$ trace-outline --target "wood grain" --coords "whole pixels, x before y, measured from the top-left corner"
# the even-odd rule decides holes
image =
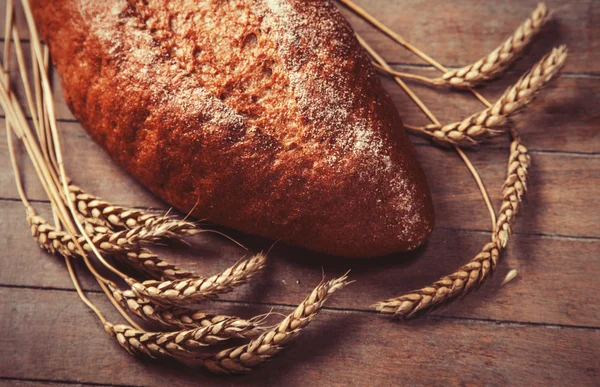
[[[517,126],[523,134],[524,140],[532,150],[564,151],[595,154],[600,153],[600,115],[598,111],[596,94],[600,87],[600,77],[581,76],[580,74],[563,74],[560,78],[552,83],[528,109],[516,119]],[[416,83],[409,84],[427,104],[432,107],[434,112],[443,123],[449,123],[461,120],[469,115],[482,109],[482,105],[467,93],[427,87]],[[396,103],[405,122],[414,125],[422,125],[429,123],[421,112],[390,78],[382,78],[385,87]],[[481,93],[493,101],[499,97],[507,87],[516,82],[523,72],[514,69],[502,78],[481,89]],[[51,72],[55,98],[57,119],[64,121],[75,121],[63,98],[58,75],[55,71]],[[440,74],[435,70],[396,65],[395,69],[431,77],[436,77]],[[14,81],[13,87],[22,103],[26,104],[22,83]],[[491,148],[507,148],[507,141],[503,138],[491,141]],[[420,144],[430,144],[427,140],[414,136],[413,141]],[[14,54],[11,63],[11,68],[16,74],[18,67]],[[25,57],[30,60],[29,43],[24,43]],[[0,50],[3,50],[4,43],[0,43]],[[445,103],[439,103],[442,98]]]
[[[442,0],[422,1],[418,0],[390,1],[354,0],[382,22],[399,33],[406,39],[446,66],[459,67],[472,63],[491,52],[510,35],[530,14],[535,8],[539,0],[524,0],[520,1],[504,0],[489,2],[470,0],[449,2]],[[595,0],[571,1],[552,0],[547,2],[549,8],[555,12],[553,20],[535,41],[526,58],[516,64],[517,69],[526,70],[551,47],[563,43],[568,45],[572,53],[566,71],[573,72],[598,73],[600,69],[600,28],[597,21],[600,16],[600,8]],[[384,54],[385,59],[394,63],[413,64],[424,64],[420,59],[401,49],[390,39],[382,38],[378,32],[369,25],[360,20],[349,11],[344,9],[344,15],[348,18],[355,29],[367,40],[373,43],[373,48]]]
[[[85,387],[107,387],[110,385],[102,384],[90,384],[80,383],[72,380],[58,381],[31,380],[26,380],[18,378],[13,379],[0,379],[0,386],[3,387],[55,387],[63,386],[62,387],[72,386]]]
[[[483,2],[476,0],[465,0],[458,2],[449,2],[445,0],[432,0],[428,1],[414,0],[393,1],[385,0],[354,0],[384,23],[400,33],[409,41],[422,49],[443,64],[452,67],[460,67],[475,61],[489,53],[514,31],[520,24],[532,12],[539,0],[500,0],[492,2]],[[550,9],[554,10],[556,14],[553,21],[539,38],[526,59],[517,63],[517,68],[524,69],[529,67],[547,51],[549,47],[561,43],[567,44],[573,52],[566,71],[573,72],[600,73],[600,8],[595,0],[581,0],[575,1],[553,0],[547,2]],[[382,38],[379,33],[370,26],[360,20],[349,11],[342,8],[343,13],[359,33],[372,43],[376,50],[385,54],[385,58],[393,63],[414,64],[424,64],[421,60],[401,49],[389,39]],[[25,23],[19,22],[19,28],[22,38],[27,39],[29,35]],[[4,38],[4,18],[0,18],[0,38]],[[6,0],[0,0],[0,7],[4,9]],[[18,22],[23,20],[19,13]]]
[[[170,365],[138,361],[125,352],[104,332],[93,314],[82,308],[68,306],[79,305],[78,297],[70,292],[0,288],[0,307],[10,312],[11,317],[0,322],[1,331],[12,333],[0,335],[0,357],[6,360],[0,363],[0,375],[7,377],[45,378],[49,375],[58,380],[76,380],[82,382],[149,386],[230,383],[237,385],[282,385],[297,386],[318,385],[345,386],[368,381],[371,386],[395,385],[400,381],[405,385],[484,385],[492,386],[515,385],[560,385],[566,380],[576,381],[579,386],[597,384],[600,365],[597,356],[597,347],[600,343],[600,331],[589,329],[561,328],[558,335],[555,328],[514,324],[430,319],[408,324],[381,322],[375,325],[373,314],[324,310],[307,330],[304,336],[279,357],[250,375],[228,380]],[[92,300],[107,311],[108,303],[103,296],[92,295]],[[87,365],[82,368],[78,359],[86,359]],[[35,335],[30,334],[35,325]]]
[[[597,96],[600,90],[600,5],[593,0],[547,2],[556,15],[533,46],[506,76],[480,90],[493,101],[551,47],[565,42],[571,51],[565,71],[516,122],[533,157],[529,198],[515,228],[516,232],[494,278],[476,293],[419,321],[396,324],[370,310],[371,303],[421,286],[453,270],[473,256],[488,237],[489,219],[471,177],[454,152],[438,149],[422,138],[412,137],[432,187],[438,221],[431,242],[417,252],[368,261],[351,261],[325,256],[279,244],[273,250],[265,273],[256,282],[206,306],[215,311],[250,316],[272,309],[284,313],[301,300],[326,273],[330,277],[351,269],[355,283],[335,295],[304,337],[280,357],[249,376],[232,379],[217,378],[173,365],[137,361],[125,353],[103,332],[94,315],[78,300],[61,259],[41,252],[28,233],[22,205],[18,201],[4,136],[0,138],[0,232],[4,235],[0,260],[0,385],[41,387],[63,385],[175,386],[228,384],[239,385],[523,385],[599,385],[600,296],[596,290],[600,271],[600,200],[597,194],[600,183],[600,114]],[[464,66],[489,53],[526,18],[539,0],[458,1],[430,0],[355,0],[365,8],[443,64],[452,67]],[[63,103],[57,73],[52,73],[68,172],[84,189],[118,203],[138,206],[167,207],[124,174],[87,136]],[[178,245],[156,250],[170,259],[203,273],[214,273],[236,261],[245,252],[216,236],[194,237],[191,248]],[[400,70],[433,77],[440,74],[343,9],[358,32]],[[410,84],[444,123],[454,122],[482,108],[470,95]],[[502,137],[469,154],[481,174],[497,206],[509,143]],[[407,124],[427,124],[423,116],[390,79],[382,78]],[[30,165],[23,164],[27,191],[42,214],[48,216],[49,206]],[[115,313],[90,277],[82,273],[81,282],[104,312],[116,320]],[[225,230],[254,250],[268,249],[272,242]],[[518,278],[504,287],[499,286],[508,269],[518,269]],[[4,13],[0,19],[0,50],[4,43]],[[19,31],[26,40],[28,33],[19,14]],[[12,84],[22,99],[22,87]]]
[[[600,157],[591,155],[552,153],[533,153],[530,191],[523,215],[517,224],[516,230],[530,233],[555,234],[571,236],[600,237],[600,196],[588,196],[583,200],[561,200],[567,197],[582,197],[590,186],[600,186]],[[479,193],[468,171],[453,152],[427,145],[417,147],[417,153],[428,177],[433,194],[437,227],[482,230],[490,229],[490,223]],[[131,179],[94,143],[76,123],[62,123],[61,127],[67,171],[74,181],[88,191],[115,203],[139,206],[165,206]],[[470,151],[469,156],[487,184],[494,203],[499,203],[501,185],[505,178],[507,151],[503,149],[487,149],[480,151]],[[24,174],[29,197],[38,200],[47,198],[38,183],[32,166],[23,162]],[[0,170],[0,198],[18,198],[11,169],[4,168]],[[9,167],[6,140],[3,135],[0,139],[0,163]],[[78,167],[83,164],[85,168]]]
[[[600,319],[600,295],[595,290],[600,264],[597,259],[597,253],[600,249],[600,240],[594,240],[516,235],[501,263],[497,275],[477,292],[462,301],[433,313],[440,316],[595,327]],[[224,300],[283,305],[295,304],[320,281],[323,272],[330,278],[351,270],[351,278],[357,282],[337,294],[328,305],[340,309],[374,311],[370,306],[377,301],[423,286],[443,275],[450,273],[476,253],[487,237],[484,233],[452,230],[436,230],[427,247],[414,253],[370,261],[352,261],[319,255],[288,246],[278,245],[272,250],[266,271],[248,286],[223,297]],[[0,229],[13,230],[8,236],[7,247],[13,254],[0,275],[0,285],[73,289],[61,258],[47,255],[39,249],[29,234],[23,214],[23,207],[18,203],[0,200],[0,212],[4,214],[0,222]],[[236,262],[245,252],[219,237],[203,236],[192,239],[192,248],[161,249],[163,256],[206,275],[215,273]],[[244,243],[256,249],[268,249],[271,243],[235,234]],[[519,279],[500,289],[500,284],[510,267],[519,270]],[[98,291],[98,287],[88,275],[81,275],[85,288]],[[38,204],[41,215],[48,215],[49,205]],[[386,316],[374,316],[375,322],[383,324],[388,320]],[[571,262],[565,267],[567,258]]]

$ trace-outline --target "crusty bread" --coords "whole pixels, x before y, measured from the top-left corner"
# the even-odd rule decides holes
[[[91,136],[128,172],[162,199],[185,212],[195,207],[195,215],[234,229],[341,256],[377,256],[415,248],[425,241],[433,229],[432,204],[426,180],[391,99],[387,95],[347,22],[327,0],[33,0],[34,15],[62,80],[63,91],[70,108]]]

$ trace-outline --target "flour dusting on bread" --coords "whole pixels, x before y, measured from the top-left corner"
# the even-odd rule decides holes
[[[166,201],[185,212],[195,207],[195,214],[232,228],[339,255],[379,255],[416,247],[429,235],[433,225],[431,203],[426,183],[394,105],[381,86],[367,56],[354,37],[352,29],[329,1],[315,0],[35,0],[34,12],[61,76],[66,100],[87,131],[133,176]]]

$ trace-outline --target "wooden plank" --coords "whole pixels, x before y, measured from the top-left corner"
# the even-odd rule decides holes
[[[18,62],[13,42],[9,64],[9,73],[12,74],[11,79],[11,86],[21,104],[23,110],[27,117],[31,117],[23,83],[20,75]],[[50,74],[50,81],[54,97],[56,119],[63,120],[75,120],[68,107],[63,97],[60,79],[57,72],[51,67]],[[21,44],[26,65],[28,69],[28,81],[33,88],[32,60],[31,47],[27,41]],[[0,42],[0,52],[3,52],[6,42]],[[4,111],[0,111],[4,118]],[[0,9],[3,9],[1,5]]]
[[[479,290],[462,301],[434,313],[442,316],[597,327],[600,320],[600,294],[595,291],[600,264],[596,256],[600,248],[600,240],[586,240],[515,235],[508,251],[503,257],[496,276]],[[415,253],[375,260],[362,261],[338,259],[309,252],[280,244],[272,251],[266,272],[248,285],[222,299],[249,303],[294,304],[304,297],[321,278],[323,271],[329,277],[338,276],[350,269],[354,284],[338,294],[330,305],[337,308],[372,311],[371,305],[376,302],[421,287],[454,270],[476,253],[487,237],[484,233],[436,230],[426,248]],[[19,203],[0,201],[0,232],[7,236],[4,256],[1,260],[0,285],[73,289],[62,259],[48,255],[39,249],[29,234],[22,207]],[[184,267],[192,267],[199,272],[207,275],[219,272],[238,260],[245,252],[220,238],[208,235],[192,239],[193,248],[160,249],[164,256]],[[234,234],[240,240],[256,251],[270,248],[270,243]],[[500,284],[510,267],[519,271],[519,279],[500,289]],[[85,289],[99,289],[88,275],[80,275]],[[48,205],[37,205],[43,216],[48,216]],[[386,316],[374,316],[378,323],[385,324]]]
[[[516,119],[517,125],[531,149],[585,153],[600,153],[600,133],[597,129],[600,125],[600,117],[597,112],[596,96],[600,89],[600,77],[578,76],[563,74],[561,78],[553,82],[549,86],[527,110]],[[444,89],[435,89],[413,83],[409,84],[434,112],[444,124],[460,120],[475,112],[482,110],[482,105],[471,96],[463,92],[454,92]],[[421,112],[392,80],[382,77],[384,85],[394,100],[405,122],[416,125],[429,123]],[[517,80],[522,73],[515,71],[508,74],[502,79],[481,90],[483,94],[493,101],[501,95],[503,91]],[[69,110],[63,97],[57,72],[51,71],[55,97],[57,117],[61,120],[71,120],[75,119]],[[11,63],[11,70],[13,74],[13,87],[25,107],[26,101],[22,85],[18,76],[18,67],[14,54]],[[434,70],[396,66],[397,69],[430,77],[439,76]],[[490,143],[485,147],[506,148],[507,143],[504,137]],[[425,139],[415,136],[412,141],[422,144],[429,143]],[[29,62],[29,44],[22,44]],[[0,52],[4,44],[0,43]]]
[[[83,387],[92,387],[90,386],[99,387],[112,387],[115,385],[90,384],[86,384],[75,381],[45,381],[27,380],[17,378],[13,379],[0,380],[0,386],[3,387],[54,387],[70,387],[74,386]]]
[[[526,386],[559,385],[566,380],[579,386],[596,385],[600,382],[597,348],[600,343],[600,332],[590,329],[552,328],[514,324],[429,319],[407,324],[374,321],[373,314],[324,310],[298,341],[267,365],[248,375],[229,380],[237,385],[286,385],[295,386],[318,385],[396,385],[400,379],[403,385],[513,385]],[[0,364],[0,377],[43,379],[49,375],[58,380],[76,380],[84,383],[131,384],[142,386],[179,386],[222,383],[223,379],[162,362],[136,361],[104,333],[94,314],[80,307],[68,307],[79,303],[76,294],[68,292],[0,288],[0,308],[9,312],[0,322],[0,357],[4,359]],[[109,310],[109,304],[100,297],[93,295],[92,300],[104,310]]]
[[[524,142],[530,150],[540,150],[596,154],[600,153],[600,116],[597,109],[596,96],[600,89],[600,78],[572,76],[563,73],[559,78],[549,84],[523,112],[515,117],[514,121],[523,138]],[[472,114],[483,110],[483,105],[468,93],[424,86],[414,82],[410,86],[440,120],[444,124],[460,121]],[[418,108],[391,79],[381,78],[384,86],[394,100],[405,123],[413,125],[426,125],[430,123]],[[515,71],[507,74],[500,80],[480,89],[480,93],[493,102],[497,100],[507,88],[516,83],[521,74]],[[481,153],[490,148],[508,148],[508,142],[505,135],[487,142],[478,149]],[[434,70],[409,68],[402,66],[395,66],[398,70],[426,76],[432,78],[438,75]],[[412,136],[413,143],[431,144],[420,137]]]
[[[472,0],[450,2],[442,0],[421,1],[417,0],[394,1],[384,0],[353,0],[399,34],[445,66],[460,67],[473,63],[491,52],[509,36],[532,13],[539,0],[524,0],[516,2],[512,0],[502,0],[491,2]],[[598,73],[600,69],[600,29],[597,22],[600,12],[600,8],[594,0],[578,1],[550,0],[546,3],[555,13],[552,21],[534,42],[524,59],[516,63],[515,67],[522,70],[527,69],[546,52],[560,44],[568,44],[571,54],[567,67],[569,72]],[[344,8],[343,13],[349,20],[357,32],[373,45],[378,52],[383,53],[387,60],[397,63],[424,64],[424,62],[404,49]]]
[[[527,18],[536,6],[539,0],[523,0],[515,4],[514,0],[502,0],[491,2],[483,2],[475,0],[466,0],[458,2],[448,2],[444,0],[432,0],[428,1],[412,0],[395,1],[383,0],[354,0],[360,5],[411,42],[445,65],[450,66],[463,66],[475,61],[491,52]],[[554,20],[539,37],[525,59],[515,65],[520,69],[526,69],[538,58],[553,46],[564,43],[569,45],[572,54],[567,70],[573,72],[596,73],[600,72],[600,28],[597,21],[600,16],[600,8],[594,0],[581,1],[548,0],[549,7],[555,11]],[[385,53],[386,59],[398,63],[423,64],[423,62],[386,38],[344,8],[343,12],[356,30],[370,42],[380,52]],[[19,12],[19,25],[22,37],[27,38],[28,34]],[[0,18],[0,37],[4,37],[4,18]],[[6,0],[0,0],[0,10],[5,7]]]
[[[523,232],[593,237],[600,237],[600,198],[588,188],[600,185],[600,157],[596,156],[573,154],[535,153],[533,157],[529,198],[516,229]],[[482,230],[491,227],[479,193],[471,176],[460,160],[453,152],[429,146],[417,146],[417,153],[428,177],[433,193],[438,227]],[[67,171],[74,180],[90,192],[118,203],[141,206],[156,206],[160,203],[130,178],[74,123],[62,123],[61,127]],[[507,149],[483,149],[469,152],[469,156],[487,184],[494,203],[499,203],[500,187],[505,178]],[[30,199],[47,199],[37,183],[37,178],[31,166],[23,162],[24,175]],[[12,171],[4,167],[0,172],[0,198],[17,198]],[[0,163],[9,166],[6,138],[0,137]]]
[[[372,302],[421,286],[458,267],[477,251],[488,235],[473,230],[488,229],[486,213],[468,173],[452,153],[432,148],[423,139],[415,138],[436,199],[438,226],[428,246],[415,253],[371,261],[351,261],[324,256],[280,244],[274,249],[266,272],[250,285],[207,307],[246,316],[268,310],[270,304],[281,313],[303,298],[321,278],[321,268],[331,277],[351,268],[356,283],[336,295],[327,306],[338,309],[325,311],[305,337],[279,358],[250,376],[233,379],[230,383],[249,385],[394,385],[401,384],[518,385],[599,384],[597,350],[600,339],[597,328],[600,314],[595,275],[600,270],[597,254],[600,249],[598,200],[593,189],[598,186],[600,138],[596,129],[600,124],[595,98],[600,87],[598,72],[600,7],[590,0],[574,2],[554,1],[549,3],[559,14],[526,57],[504,78],[481,91],[493,100],[551,46],[566,42],[572,51],[564,76],[544,93],[536,104],[516,120],[527,146],[535,151],[531,194],[516,229],[527,233],[515,235],[496,276],[477,293],[427,318],[407,324],[389,322],[382,316],[364,312]],[[5,236],[0,286],[0,325],[0,385],[126,385],[133,386],[218,384],[224,380],[167,365],[137,361],[128,356],[104,334],[96,319],[77,298],[60,259],[43,254],[30,239],[9,166],[4,136],[0,138],[0,199],[0,230]],[[356,0],[444,64],[455,66],[467,64],[493,49],[534,7],[537,0],[482,2],[471,0],[450,3],[439,0],[399,2]],[[121,203],[149,206],[165,206],[128,178],[89,140],[77,124],[63,124],[69,173],[92,192]],[[179,247],[164,254],[169,258],[204,273],[213,273],[236,261],[243,251],[216,237],[206,236],[194,238],[192,250]],[[444,123],[458,120],[481,107],[469,96],[414,86],[417,91]],[[471,155],[497,202],[506,156],[506,140],[500,139]],[[357,31],[403,70],[434,77],[433,69],[412,66],[422,63],[352,16]],[[426,123],[421,114],[388,79],[384,81],[407,123]],[[227,231],[254,249],[268,248],[271,242]],[[26,185],[33,198],[44,199],[28,166]],[[504,288],[498,287],[509,267],[519,269],[519,278]],[[57,113],[63,119],[73,119],[57,88]],[[102,295],[91,295],[104,311],[114,314]],[[97,289],[89,276],[81,276],[85,289]],[[35,204],[48,216],[48,204]],[[229,301],[246,300],[244,306]],[[52,83],[59,85],[55,72]],[[420,28],[407,29],[409,23]],[[19,28],[26,35],[22,21]]]

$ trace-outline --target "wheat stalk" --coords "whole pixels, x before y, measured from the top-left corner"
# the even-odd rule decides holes
[[[224,373],[245,372],[275,355],[313,319],[329,295],[346,284],[346,277],[319,285],[305,301],[277,327],[245,345],[225,350],[207,358],[202,358],[202,349],[233,337],[244,337],[252,322],[233,318],[220,319],[216,316],[188,315],[181,308],[166,310],[168,306],[194,303],[232,289],[264,266],[264,261],[251,264],[252,258],[235,265],[222,273],[207,279],[189,278],[163,282],[147,281],[141,284],[127,278],[132,290],[121,293],[120,303],[125,302],[133,312],[152,321],[167,321],[160,312],[176,312],[170,320],[185,323],[195,324],[201,321],[202,327],[169,333],[147,333],[129,326],[109,324],[99,313],[107,331],[129,352],[154,357],[164,356],[179,359],[196,359],[200,356],[204,365],[212,371]],[[527,168],[529,164],[527,150],[516,140],[511,146],[508,174],[503,190],[503,201],[490,244],[486,244],[478,256],[454,274],[444,277],[431,286],[378,304],[382,311],[394,314],[398,317],[409,318],[434,308],[474,289],[482,283],[494,269],[500,253],[508,241],[512,223],[526,189]],[[142,218],[146,212],[111,205],[81,191],[81,198],[74,194],[78,211],[87,223],[80,231],[85,236],[86,230],[95,232],[94,240],[88,239],[87,249],[79,253],[85,255],[97,244],[119,256],[135,255],[136,262],[140,262],[139,252],[146,253],[140,246],[179,236],[174,227],[168,228],[170,218],[159,215]],[[489,77],[516,57],[516,53],[535,32],[530,31],[534,22],[532,17],[531,25],[523,27],[521,41],[515,38],[509,50],[497,52],[498,58],[486,57],[486,63],[474,67],[460,76],[455,73],[447,82],[460,86],[462,82],[473,82]],[[489,110],[490,116],[477,125],[488,124],[487,119],[493,115],[506,118],[520,109],[533,97],[536,82],[547,82],[546,75],[540,73],[526,81],[522,78],[512,95],[507,90],[502,106],[493,105]],[[40,244],[51,251],[63,254],[76,254],[71,246],[81,241],[77,235],[71,239],[45,224],[32,214],[30,218],[32,232]],[[53,148],[58,156],[62,182],[66,182],[59,146]],[[476,130],[467,125],[464,130],[469,136],[480,137]],[[504,124],[481,126],[491,131]],[[113,234],[111,228],[124,230]],[[39,43],[35,33],[31,41]],[[156,266],[158,261],[146,259]],[[49,102],[49,110],[53,113],[53,107]],[[462,77],[463,81],[451,80]],[[79,220],[78,216],[73,214],[74,219]]]
[[[111,336],[115,337],[120,345],[133,355],[144,355],[152,358],[169,357],[181,360],[197,358],[200,353],[210,346],[216,345],[233,338],[244,338],[246,333],[256,328],[256,324],[248,321],[236,319],[227,319],[206,327],[170,332],[145,332],[123,324],[114,325],[109,322],[105,323],[105,329]]]
[[[31,234],[41,248],[53,254],[58,253],[65,257],[74,257],[78,256],[78,251],[71,237],[65,232],[56,230],[56,228],[52,226],[43,218],[29,210],[27,213],[27,220],[29,224]]]
[[[112,255],[120,260],[128,263],[134,268],[154,278],[164,279],[199,278],[200,276],[194,272],[179,268],[175,265],[160,258],[149,250],[138,246],[135,239],[129,239],[125,237],[110,237],[114,234],[107,234],[107,229],[103,227],[93,227],[86,223],[86,228],[91,227],[88,234],[93,236],[92,240],[101,253]],[[52,226],[41,216],[28,212],[27,218],[32,235],[41,248],[51,253],[57,252],[66,257],[79,257],[80,253],[73,239],[68,233],[58,230]],[[82,236],[77,236],[77,240],[86,252],[90,252],[91,248]]]
[[[442,126],[434,124],[423,127],[408,127],[413,131],[429,137],[438,143],[444,145],[472,146],[477,144],[483,139],[495,136],[503,132],[500,128],[504,127],[509,123],[509,119],[531,102],[534,98],[562,68],[567,58],[567,51],[566,46],[559,46],[543,57],[530,71],[523,75],[517,83],[509,88],[505,92],[492,106],[461,121]]]
[[[170,220],[168,219],[150,221],[151,226],[142,225],[130,230],[125,230],[114,232],[103,226],[95,226],[88,223],[85,226],[86,232],[92,236],[92,243],[102,251],[111,254],[125,254],[132,251],[140,251],[140,246],[152,244],[171,238],[172,234]],[[34,214],[28,214],[28,220],[30,225],[38,227],[44,225],[41,229],[31,231],[35,238],[37,233],[43,232],[45,233],[52,232],[55,238],[59,236],[64,241],[72,241],[72,238],[65,232],[56,230],[43,218]],[[91,251],[91,247],[82,236],[78,236],[77,241],[81,243],[86,251]]]
[[[516,31],[491,53],[485,57],[472,64],[456,70],[447,71],[439,78],[431,80],[432,83],[438,85],[447,85],[458,88],[470,88],[497,77],[505,71],[512,63],[518,59],[526,47],[540,31],[549,19],[550,15],[545,3],[539,3],[537,7],[526,21],[518,27]]]
[[[107,227],[121,229],[131,229],[151,223],[168,223],[171,227],[171,232],[175,235],[185,236],[194,235],[199,232],[194,223],[178,220],[173,217],[149,211],[114,205],[84,191],[78,185],[70,184],[69,189],[72,198],[76,205],[78,211],[92,224],[101,224]]]
[[[147,275],[151,278],[163,280],[175,280],[185,278],[198,278],[202,276],[190,270],[180,268],[170,262],[160,258],[149,250],[147,249],[141,248],[137,251],[130,251],[125,254],[120,254],[114,255],[114,257],[128,264],[133,268]]]
[[[101,247],[105,244],[116,252],[121,252],[134,251],[141,246],[161,243],[167,240],[180,238],[178,232],[181,221],[160,217],[162,218],[150,219],[143,224],[134,228],[113,232],[105,228],[97,227],[93,239],[94,244]]]
[[[500,253],[507,245],[511,229],[511,225],[520,208],[523,197],[527,189],[527,177],[530,160],[527,150],[517,138],[511,144],[507,176],[503,188],[502,203],[500,208],[495,230],[492,236],[492,241],[486,244],[478,255],[456,272],[442,278],[431,285],[376,304],[376,309],[384,313],[391,313],[397,318],[409,319],[417,315],[431,310],[470,292],[480,286],[490,275],[495,270]]]
[[[330,295],[348,284],[346,275],[342,277],[320,284],[313,291],[302,303],[275,328],[262,334],[262,335],[245,345],[227,349],[203,360],[203,364],[210,372],[227,374],[248,372],[256,366],[268,360],[277,354],[293,339],[298,336],[301,332],[314,318]]]
[[[260,253],[249,258],[244,259],[227,269],[223,272],[207,278],[187,278],[169,281],[159,281],[153,280],[145,281],[141,283],[131,278],[125,279],[137,297],[150,300],[158,305],[165,306],[183,306],[198,303],[208,299],[216,298],[218,294],[230,292],[236,287],[247,282],[247,280],[264,268],[266,261],[266,254]]]
[[[218,315],[192,310],[185,308],[178,308],[166,309],[153,303],[148,300],[140,298],[131,290],[122,291],[114,286],[109,287],[113,293],[114,298],[125,308],[126,308],[143,320],[159,324],[171,328],[185,329],[207,327],[221,322],[225,320],[243,320],[234,316]],[[252,333],[251,330],[246,333]]]
[[[122,274],[105,261],[100,251],[116,254],[146,252],[140,246],[171,237],[177,233],[166,225],[176,224],[166,217],[140,218],[145,215],[141,212],[110,209],[98,200],[95,204],[91,196],[78,197],[67,186],[67,179],[63,165],[58,134],[54,121],[54,108],[49,93],[48,82],[45,71],[42,76],[46,101],[48,105],[44,118],[51,122],[55,145],[50,147],[46,137],[39,139],[42,144],[52,150],[52,157],[56,156],[59,173],[44,163],[36,143],[32,158],[34,162],[41,161],[43,176],[42,181],[49,190],[49,197],[61,205],[61,222],[67,222],[69,234],[53,227],[31,209],[27,216],[33,235],[41,246],[54,253],[60,253],[66,257],[81,256],[88,262],[88,252],[93,251],[97,258],[116,275]],[[84,295],[67,259],[67,265],[74,284],[83,301],[96,313],[107,331],[131,354],[141,354],[152,357],[170,357],[182,360],[196,358],[201,351],[208,346],[220,343],[231,338],[242,338],[257,327],[255,322],[231,318],[195,314],[187,315],[176,310],[170,319],[182,324],[200,324],[204,326],[170,333],[158,332],[144,332],[124,313],[131,326],[110,324],[103,315]],[[171,290],[183,290],[180,297],[192,300],[194,295],[224,292],[243,282],[264,266],[266,255],[260,254],[235,265],[223,273],[204,280],[171,281],[177,284],[174,289],[167,289],[166,283],[148,282],[150,292],[159,288],[168,300]],[[302,327],[308,323],[329,294],[335,290],[333,286],[324,296],[320,293],[310,298],[304,308]],[[39,49],[39,40],[28,3],[24,1],[24,8],[37,56]],[[96,272],[92,265],[87,265],[88,269],[93,272],[103,290],[109,285],[113,290],[117,289],[113,283]],[[145,306],[154,307],[149,303],[136,309],[132,303],[125,301],[133,309],[145,313],[150,311]],[[18,122],[17,129],[29,129],[24,119]],[[59,192],[58,183],[62,183],[66,196]],[[112,227],[126,229],[119,232],[111,232]],[[115,302],[115,306],[121,311],[119,304],[123,302],[122,298]],[[66,201],[71,212],[67,213],[63,208]],[[2,107],[6,111],[6,100],[2,98]],[[72,220],[76,223],[80,236],[76,233]],[[106,295],[113,301],[113,292]],[[28,203],[23,193],[23,203]],[[198,285],[197,292],[191,291]],[[33,137],[28,134],[27,141]],[[129,284],[134,280],[128,279]]]
[[[326,300],[332,293],[346,285],[346,275],[344,277],[318,285],[307,299],[300,304],[293,313],[288,316],[275,328],[263,334],[248,344],[222,351],[214,355],[207,356],[202,353],[208,346],[219,344],[231,338],[240,338],[256,328],[256,324],[250,321],[231,319],[226,319],[205,327],[168,333],[160,332],[144,332],[125,325],[114,325],[110,323],[105,323],[105,329],[111,336],[115,337],[120,345],[133,355],[155,358],[171,358],[184,361],[197,360],[210,371],[221,373],[243,372],[256,365],[269,359],[277,353],[304,328],[312,321]]]
[[[87,223],[94,226],[102,226],[112,230],[131,230],[145,228],[145,233],[139,236],[157,234],[154,228],[159,227],[163,236],[152,240],[146,237],[145,244],[156,244],[168,239],[181,240],[185,238],[203,233],[211,233],[220,235],[241,247],[247,250],[243,245],[227,235],[215,230],[199,228],[197,222],[190,222],[178,219],[173,216],[145,209],[138,209],[114,205],[84,191],[78,186],[70,184],[68,188],[72,199],[78,212]]]

